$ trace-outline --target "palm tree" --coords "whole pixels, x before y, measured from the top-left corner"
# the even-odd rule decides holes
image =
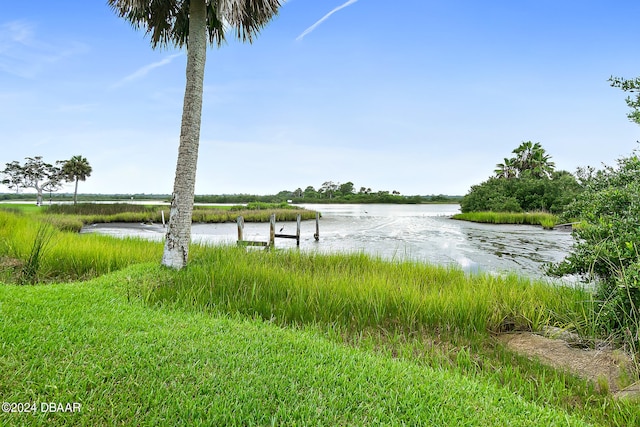
[[[550,177],[554,170],[555,164],[550,161],[551,156],[547,154],[545,150],[539,142],[533,143],[530,141],[526,141],[512,151],[516,156],[514,160],[515,162],[515,166],[521,174],[525,171],[529,171],[533,176],[538,178],[545,177]]]
[[[498,163],[494,171],[497,178],[512,178],[516,177],[518,173],[518,169],[516,167],[515,163],[515,159],[511,158],[512,159],[504,158],[504,163]]]
[[[92,169],[87,159],[83,156],[77,155],[66,161],[62,161],[62,168],[61,168],[63,177],[69,182],[75,181],[74,199],[74,205],[77,205],[77,199],[78,181],[84,181],[91,175]]]
[[[221,47],[229,29],[239,40],[251,42],[260,30],[276,15],[283,0],[107,0],[109,4],[119,16],[131,22],[135,28],[144,27],[151,38],[152,47],[172,45],[178,47],[186,47],[187,53],[186,80],[179,148],[169,221],[162,260],[163,265],[177,269],[184,267],[187,263],[191,229],[201,119],[203,88],[207,43]]]

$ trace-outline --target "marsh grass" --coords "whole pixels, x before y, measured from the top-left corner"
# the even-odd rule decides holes
[[[559,220],[557,216],[546,212],[527,212],[523,213],[507,212],[471,212],[456,214],[451,217],[454,219],[483,223],[500,224],[516,224],[539,225],[546,229],[551,229],[557,224]]]
[[[42,261],[50,244],[55,232],[52,226],[43,222],[38,225],[30,251],[26,260],[22,267],[19,278],[20,283],[25,284],[33,284],[38,282]]]
[[[62,229],[72,230],[79,222],[83,224],[124,222],[145,223],[160,223],[165,212],[165,221],[169,220],[169,210],[167,206],[151,205],[147,206],[121,203],[117,204],[100,204],[86,203],[75,205],[53,205],[44,207],[43,211]],[[256,203],[245,206],[195,206],[192,216],[192,221],[198,223],[214,223],[235,222],[238,216],[243,215],[245,222],[269,222],[271,213],[276,213],[276,221],[294,221],[299,213],[302,220],[314,219],[316,212],[283,204],[276,204]]]
[[[12,268],[1,269],[4,281],[15,281],[22,277],[27,283],[36,278],[38,282],[85,279],[94,277],[118,270],[135,263],[155,261],[161,258],[162,244],[137,238],[115,239],[96,234],[79,234],[61,231],[51,225],[49,216],[16,215],[5,211],[0,211],[0,258],[16,260],[22,267],[19,272]]]
[[[311,324],[340,325],[346,328],[360,330],[376,328],[408,334],[437,330],[451,337],[485,337],[492,333],[516,330],[539,330],[541,326],[560,321],[554,313],[578,313],[584,295],[578,290],[551,286],[542,282],[534,282],[514,276],[469,275],[457,268],[409,262],[391,262],[360,253],[350,254],[319,254],[290,251],[277,252],[249,251],[233,247],[214,247],[195,250],[189,268],[176,274],[171,281],[153,290],[146,298],[159,303],[171,302],[194,307],[215,307],[226,312],[239,312],[284,324]]]

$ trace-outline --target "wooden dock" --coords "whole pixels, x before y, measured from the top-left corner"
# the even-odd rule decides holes
[[[276,215],[272,214],[270,217],[270,226],[269,241],[260,241],[244,240],[244,219],[241,215],[237,217],[237,231],[238,235],[237,244],[241,246],[251,246],[264,247],[267,249],[275,247],[275,238],[295,239],[297,248],[300,246],[301,225],[301,215],[298,213],[296,220],[296,233],[292,234],[276,233]],[[316,231],[314,234],[315,241],[319,241],[319,218],[320,214],[316,212]]]

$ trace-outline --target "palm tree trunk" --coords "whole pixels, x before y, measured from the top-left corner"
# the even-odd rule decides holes
[[[199,141],[201,120],[203,88],[207,41],[206,26],[206,9],[205,0],[190,0],[189,13],[189,39],[187,51],[186,86],[184,100],[179,149],[173,192],[171,203],[170,216],[162,260],[162,265],[180,270],[187,262],[190,239]]]
[[[78,183],[79,179],[77,176],[75,182],[74,200],[74,205],[77,205],[77,195]]]

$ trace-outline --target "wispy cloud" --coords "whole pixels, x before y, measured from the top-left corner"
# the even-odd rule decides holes
[[[49,40],[45,42],[37,35],[35,25],[25,21],[13,21],[0,24],[0,71],[26,78],[33,78],[45,69],[47,65],[57,62],[73,55],[87,51],[87,47],[83,43],[63,41],[58,42]]]
[[[325,21],[332,15],[340,10],[349,6],[357,2],[359,0],[348,0],[343,4],[335,8],[329,12],[316,22],[300,34],[296,39],[298,41],[302,40],[304,37],[316,29],[320,25]]]
[[[115,83],[111,87],[112,89],[120,87],[128,83],[139,79],[144,77],[148,74],[155,69],[169,64],[176,58],[182,55],[182,53],[177,53],[164,58],[161,60],[147,65],[142,67],[131,74],[127,76]]]

